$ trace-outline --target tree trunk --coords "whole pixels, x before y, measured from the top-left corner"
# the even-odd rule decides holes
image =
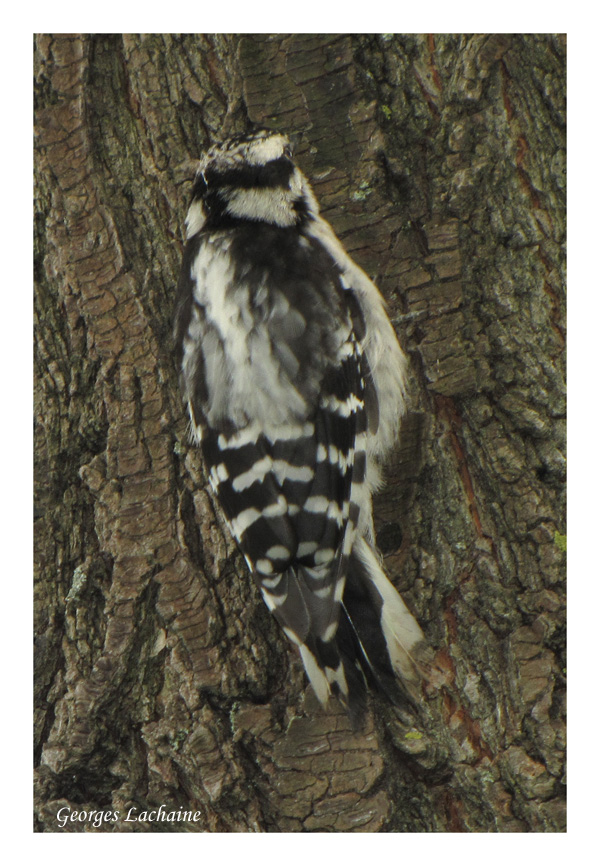
[[[565,44],[563,36],[503,35],[472,36],[236,36],[37,36],[35,47],[36,119],[36,437],[36,682],[35,686],[36,826],[37,831],[563,831],[564,698],[565,396],[564,390]],[[349,251],[380,287],[411,363],[411,405],[385,488],[376,499],[376,528],[388,571],[426,633],[441,671],[416,712],[401,714],[374,698],[364,731],[353,732],[340,706],[322,710],[308,689],[299,658],[268,613],[207,491],[197,450],[190,443],[173,360],[170,325],[193,162],[211,141],[246,128],[248,121],[299,134],[298,161],[313,183],[324,213]]]

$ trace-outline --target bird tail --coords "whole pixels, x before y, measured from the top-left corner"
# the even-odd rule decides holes
[[[307,672],[320,701],[325,704],[331,694],[336,695],[345,707],[355,728],[361,725],[367,707],[367,686],[380,691],[395,704],[401,706],[417,701],[422,680],[426,677],[426,666],[422,660],[426,658],[428,648],[422,631],[402,599],[385,574],[376,554],[365,538],[356,541],[346,564],[346,576],[338,627],[334,638],[328,642],[308,638],[300,650]]]
[[[377,554],[363,537],[355,542],[350,559],[346,584],[342,603],[345,616],[355,640],[356,658],[368,682],[385,694],[395,703],[406,703],[407,697],[413,700],[417,698],[419,688],[425,674],[425,667],[421,659],[425,657],[427,648],[424,635],[416,620],[384,572]]]

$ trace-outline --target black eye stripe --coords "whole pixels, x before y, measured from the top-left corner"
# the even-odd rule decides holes
[[[211,192],[214,187],[229,187],[246,189],[253,188],[272,188],[280,186],[286,186],[295,168],[291,160],[286,155],[262,165],[253,165],[245,164],[237,168],[221,170],[214,166],[208,166],[204,173],[205,184]]]

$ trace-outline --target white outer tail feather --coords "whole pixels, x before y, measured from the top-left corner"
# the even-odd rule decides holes
[[[318,664],[313,654],[306,645],[300,645],[299,650],[306,673],[310,681],[312,687],[320,703],[324,706],[328,703],[331,693],[330,685],[325,674]]]
[[[420,678],[420,667],[413,655],[415,648],[425,640],[423,632],[401,597],[384,572],[374,552],[365,539],[361,538],[355,542],[354,549],[366,568],[369,577],[382,600],[381,625],[393,669],[403,682],[416,683]]]

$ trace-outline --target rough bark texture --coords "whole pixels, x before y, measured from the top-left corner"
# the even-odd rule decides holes
[[[116,822],[67,822],[65,831],[552,831],[564,829],[564,422],[565,45],[562,36],[44,36],[35,42],[36,132],[36,622],[36,830],[55,831],[58,809],[119,811]],[[247,120],[301,134],[297,152],[328,218],[356,260],[378,282],[412,363],[411,408],[385,490],[376,498],[377,530],[389,572],[428,635],[442,672],[417,713],[398,718],[387,705],[374,700],[365,731],[353,734],[341,709],[321,710],[307,688],[300,662],[259,598],[206,490],[198,455],[189,443],[170,346],[170,323],[193,160],[213,138],[245,128]],[[201,812],[198,821],[126,823],[124,816],[160,805]]]

